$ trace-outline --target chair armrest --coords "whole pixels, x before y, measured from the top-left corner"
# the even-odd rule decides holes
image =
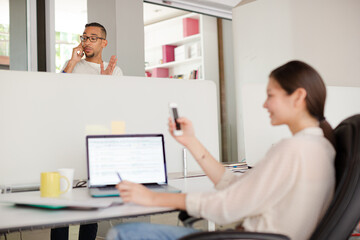
[[[201,232],[188,235],[178,240],[204,240],[233,239],[238,239],[257,240],[290,240],[290,238],[284,235],[278,234],[267,233],[249,232],[242,232],[234,230],[229,230],[231,231],[221,231],[205,232]]]
[[[182,210],[182,211],[179,212],[178,219],[182,222],[185,227],[192,227],[195,222],[202,220],[204,220],[203,218],[199,218],[193,217],[189,215],[188,214],[187,212]]]

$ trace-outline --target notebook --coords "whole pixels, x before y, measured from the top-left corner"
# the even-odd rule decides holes
[[[119,173],[122,179],[142,184],[155,191],[166,192],[180,192],[179,190],[168,185],[165,154],[164,138],[163,134],[126,134],[122,135],[94,135],[86,137],[87,158],[88,186],[91,196],[96,197],[104,197],[119,196],[119,193],[115,186],[120,181],[117,173]]]

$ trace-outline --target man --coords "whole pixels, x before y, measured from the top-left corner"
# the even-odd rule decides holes
[[[109,63],[102,61],[102,52],[109,42],[106,39],[106,29],[99,23],[94,22],[85,25],[85,29],[82,36],[80,36],[81,43],[76,47],[73,50],[71,59],[66,62],[62,70],[63,73],[97,74],[122,76],[123,74],[121,69],[116,64],[117,60],[116,56],[112,56]],[[96,222],[93,224],[81,225],[79,231],[79,240],[95,240],[96,238],[98,226]],[[52,229],[51,232],[51,240],[68,240],[69,228],[67,227]],[[85,53],[85,59],[82,58]]]
[[[106,29],[99,23],[94,22],[85,25],[85,29],[82,36],[80,36],[81,43],[76,47],[73,50],[71,59],[66,62],[62,70],[63,73],[74,73],[91,74],[114,75],[121,76],[123,75],[122,71],[116,64],[117,60],[116,56],[113,55],[108,63],[102,60],[102,53],[103,49],[107,46],[108,42],[106,39]],[[85,59],[82,58],[85,53]]]

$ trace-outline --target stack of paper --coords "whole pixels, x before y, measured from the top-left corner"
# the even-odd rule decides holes
[[[189,58],[189,50],[187,46],[186,45],[183,45],[176,47],[174,51],[175,55],[175,61],[182,61]]]
[[[38,191],[17,193],[3,194],[0,195],[0,202],[4,202],[11,203],[18,205],[23,205],[27,206],[54,209],[68,208],[69,209],[82,209],[87,210],[105,208],[116,205],[119,205],[123,203],[122,199],[118,197],[100,198],[93,198],[89,195],[87,187],[83,189],[75,189],[68,194],[61,195],[59,198],[48,198],[40,197],[40,192]]]

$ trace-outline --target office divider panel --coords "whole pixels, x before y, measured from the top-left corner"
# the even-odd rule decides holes
[[[179,114],[192,120],[198,137],[215,157],[219,160],[219,148],[217,102],[217,96],[215,84],[211,81],[163,79],[153,79],[137,77],[123,77],[71,74],[59,74],[34,72],[0,71],[0,185],[32,183],[40,183],[40,172],[51,171],[66,167],[75,168],[75,179],[87,179],[86,164],[85,137],[88,134],[112,134],[112,126],[121,127],[121,122],[125,122],[125,133],[163,133],[165,137],[165,142],[168,172],[181,172],[183,168],[183,148],[169,135],[167,123],[169,115],[168,102],[174,102],[178,104]],[[201,170],[188,152],[188,171],[194,171]]]

